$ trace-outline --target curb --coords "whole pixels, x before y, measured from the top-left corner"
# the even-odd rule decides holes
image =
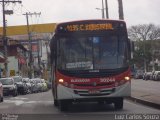
[[[128,100],[134,101],[133,102],[142,104],[153,108],[160,109],[160,104],[154,103],[150,101],[139,99],[141,98],[131,97],[133,96],[125,98]]]

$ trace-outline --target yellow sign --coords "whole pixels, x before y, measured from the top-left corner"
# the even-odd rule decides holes
[[[43,33],[53,33],[55,29],[56,25],[56,23],[48,23],[44,24],[39,24],[29,25],[30,31],[30,32]],[[7,36],[21,35],[25,35],[28,34],[27,29],[27,25],[20,25],[18,26],[7,26],[6,31]],[[3,27],[0,27],[0,35],[3,34]]]
[[[108,23],[104,24],[87,24],[73,25],[67,25],[66,29],[67,27],[67,31],[72,31],[70,32],[79,31],[89,31],[104,30],[113,30],[113,28],[112,24]]]
[[[10,76],[15,76],[15,70],[10,70]]]

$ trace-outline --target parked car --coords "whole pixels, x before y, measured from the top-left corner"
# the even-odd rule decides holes
[[[143,80],[150,80],[152,75],[152,72],[145,72],[143,76]]]
[[[32,91],[32,86],[30,82],[30,79],[28,78],[24,78],[21,80],[25,83],[26,83],[28,91],[28,93],[31,93]]]
[[[50,90],[52,86],[50,81],[46,80],[45,82],[46,82],[48,90],[49,88]]]
[[[35,78],[35,81],[38,87],[38,92],[42,92],[43,90],[43,83],[42,83],[40,78]]]
[[[17,89],[19,94],[27,94],[28,93],[28,89],[30,88],[28,88],[26,83],[22,81],[22,77],[20,76],[13,76],[13,78],[17,85]]]
[[[0,102],[3,102],[3,86],[1,82],[0,83]]]
[[[136,79],[143,79],[144,72],[141,70],[137,70],[135,76]]]
[[[42,79],[41,80],[43,86],[42,89],[43,87],[43,92],[47,91],[48,89],[46,82],[45,81],[47,80]]]
[[[155,71],[154,74],[154,80],[158,81],[159,79],[160,81],[160,71]]]
[[[0,82],[2,83],[3,87],[3,93],[4,95],[8,95],[17,96],[18,94],[17,90],[17,86],[13,78],[0,78]]]
[[[32,93],[40,92],[39,91],[39,89],[35,79],[33,78],[34,79],[30,79],[30,81],[32,88],[31,86],[32,90],[31,88]]]
[[[150,76],[150,80],[154,80],[155,75],[155,71],[152,71]]]

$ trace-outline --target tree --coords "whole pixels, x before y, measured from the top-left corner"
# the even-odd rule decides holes
[[[143,67],[146,72],[148,67],[149,66],[147,66],[151,60],[154,60],[154,54],[153,50],[154,44],[153,46],[154,40],[160,40],[160,27],[158,26],[153,25],[155,24],[141,24],[143,25],[130,26],[132,27],[128,28],[128,34],[130,39],[136,42],[135,43],[136,48],[134,54],[134,59],[133,59],[136,64],[139,64],[142,65],[138,67]],[[142,60],[143,62],[145,64],[142,64]]]
[[[160,27],[158,26],[153,25],[155,24],[145,24],[141,25],[132,26],[128,29],[128,33],[129,37],[133,40],[139,41],[152,40],[156,40],[160,39]]]

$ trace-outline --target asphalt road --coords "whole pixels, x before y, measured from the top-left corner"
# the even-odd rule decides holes
[[[102,120],[108,118],[111,120],[114,119],[112,120],[118,119],[116,115],[122,114],[126,115],[127,114],[160,114],[160,111],[156,109],[132,102],[132,101],[125,100],[124,103],[124,109],[122,110],[114,110],[114,106],[112,105],[100,105],[96,103],[85,103],[73,104],[69,109],[67,112],[61,112],[58,108],[53,106],[53,100],[51,90],[47,92],[24,95],[20,95],[16,97],[5,97],[3,103],[0,103],[0,114],[2,115],[0,119],[4,117],[5,119],[6,114],[12,115],[16,115],[12,117],[16,117],[17,114],[20,120],[37,120],[35,119],[44,120],[51,119],[53,118],[59,120],[80,120],[84,119],[89,120]]]
[[[147,80],[137,79],[133,79],[132,82],[132,91],[139,91],[144,92],[150,94],[159,94],[160,92],[160,81]]]

